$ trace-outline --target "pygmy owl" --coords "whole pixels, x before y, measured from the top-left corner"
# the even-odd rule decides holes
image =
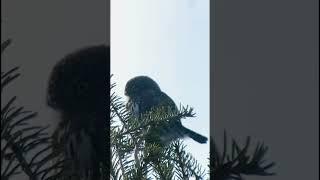
[[[155,81],[150,78],[146,76],[137,76],[128,81],[125,87],[125,95],[129,98],[126,106],[128,110],[133,116],[138,117],[154,109],[161,108],[168,112],[174,112],[179,110],[173,100],[165,93],[161,90],[159,86]],[[199,143],[207,143],[207,138],[183,126],[180,119],[176,119],[162,125],[150,127],[146,141],[150,143],[153,142],[157,142],[163,144],[167,144],[174,140],[180,138],[189,137],[198,142]]]

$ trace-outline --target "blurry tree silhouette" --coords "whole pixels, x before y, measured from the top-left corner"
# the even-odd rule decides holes
[[[34,125],[33,126],[31,120],[38,114],[34,112],[25,110],[23,106],[17,107],[15,104],[17,97],[13,96],[1,109],[1,178],[6,179],[12,179],[15,175],[23,173],[31,180],[46,179],[50,179],[54,178],[60,174],[58,170],[60,167],[61,162],[52,163],[51,161],[56,157],[57,153],[51,151],[51,139],[47,132],[48,127],[43,127]],[[16,79],[21,75],[18,73],[19,67],[14,67],[5,72],[1,72],[1,95],[3,100],[3,90]],[[9,39],[1,43],[1,54],[8,48],[12,41]]]
[[[275,175],[275,173],[268,172],[275,164],[274,162],[266,163],[265,156],[267,152],[268,149],[269,148],[262,143],[258,143],[254,148],[253,153],[250,153],[251,146],[250,142],[251,138],[247,137],[244,147],[241,147],[238,142],[233,139],[231,141],[231,148],[229,147],[226,133],[225,131],[223,142],[223,149],[221,152],[211,136],[210,149],[210,169],[211,177],[216,180],[243,180],[243,175],[269,176]]]

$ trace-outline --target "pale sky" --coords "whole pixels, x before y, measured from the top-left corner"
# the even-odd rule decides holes
[[[177,104],[188,105],[194,108],[197,117],[182,120],[183,125],[209,138],[209,0],[196,1],[192,0],[111,0],[111,71],[114,75],[113,81],[117,83],[116,93],[124,98],[124,88],[127,81],[134,76],[145,75],[152,77],[159,84],[161,89],[169,95]],[[190,139],[186,139],[187,150],[201,163],[204,168],[207,168],[209,153],[209,143],[205,144],[199,144]]]

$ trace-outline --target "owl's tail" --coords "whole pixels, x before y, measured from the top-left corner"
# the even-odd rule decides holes
[[[191,138],[199,143],[203,144],[207,143],[207,139],[208,141],[207,137],[206,137],[195,132],[189,129],[184,127],[185,134]]]

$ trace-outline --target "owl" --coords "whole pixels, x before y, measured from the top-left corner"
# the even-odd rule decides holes
[[[160,87],[154,80],[149,77],[145,76],[138,76],[131,79],[126,83],[125,90],[125,94],[128,98],[128,103],[127,101],[126,107],[130,114],[138,118],[142,115],[154,109],[161,108],[168,112],[178,112],[178,108],[174,102],[165,92],[161,91]],[[146,138],[146,142],[152,143],[169,144],[170,142],[180,138],[190,137],[197,142],[202,144],[207,142],[207,138],[183,126],[180,119],[176,119],[162,125],[153,126],[148,130]]]
[[[109,114],[108,102],[109,96],[109,78],[110,48],[104,45],[98,45],[80,49],[66,56],[54,66],[48,81],[47,96],[47,105],[56,111],[61,115],[53,134],[53,146],[56,151],[60,150],[62,158],[66,159],[65,169],[68,174],[68,179],[73,179],[98,180],[102,178],[101,167],[107,168],[110,159],[108,154],[109,130],[108,120]]]

